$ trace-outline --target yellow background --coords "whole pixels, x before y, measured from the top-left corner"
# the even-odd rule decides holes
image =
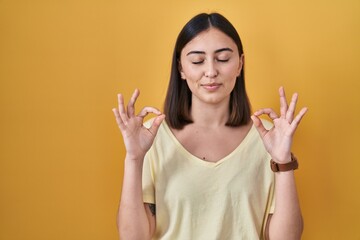
[[[71,0],[0,0],[0,214],[0,240],[40,240],[117,239],[115,219],[121,188],[124,151],[121,135],[116,126],[111,110],[116,104],[116,93],[123,92],[127,100],[136,86],[141,89],[141,95],[137,106],[152,105],[161,108],[167,86],[172,50],[178,31],[196,13],[217,11],[224,14],[238,29],[245,47],[247,88],[254,109],[267,106],[278,108],[277,88],[283,84],[289,94],[297,90],[300,95],[300,105],[309,107],[309,112],[303,120],[295,137],[294,151],[300,159],[300,168],[296,175],[305,224],[304,239],[360,239],[360,160],[359,156],[360,74],[360,1],[356,0],[254,1],[207,0],[183,1],[163,0],[159,1]]]

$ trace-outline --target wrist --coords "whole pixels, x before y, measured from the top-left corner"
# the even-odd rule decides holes
[[[272,154],[271,157],[272,155],[272,160],[277,163],[281,164],[285,164],[292,161],[292,153],[290,152],[283,154]]]
[[[125,163],[137,164],[141,164],[142,166],[143,161],[145,156],[141,155],[132,155],[126,154],[125,159]]]
[[[298,169],[298,162],[296,157],[291,152],[291,156],[289,161],[283,161],[279,162],[272,159],[271,158],[270,165],[270,166],[273,172],[283,172],[290,171]]]

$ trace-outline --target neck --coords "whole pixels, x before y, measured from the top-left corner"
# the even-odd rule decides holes
[[[206,103],[193,99],[191,109],[191,115],[195,125],[206,127],[208,128],[215,127],[225,126],[226,122],[228,121],[229,115],[229,100],[216,104],[212,104]]]

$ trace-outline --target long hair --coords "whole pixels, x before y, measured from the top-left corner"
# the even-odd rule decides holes
[[[192,98],[192,94],[186,82],[181,79],[179,67],[181,52],[185,45],[199,34],[211,27],[218,29],[231,38],[237,46],[240,58],[243,53],[243,49],[240,37],[234,27],[225,17],[218,13],[210,13],[212,14],[201,13],[192,18],[182,29],[177,38],[173,54],[170,79],[164,106],[164,112],[166,116],[166,121],[169,126],[175,129],[182,129],[185,125],[193,122],[190,114]],[[244,63],[240,74],[237,78],[234,88],[230,95],[229,111],[230,113],[226,126],[237,126],[246,125],[250,120],[251,109],[249,100],[245,89],[244,72]]]

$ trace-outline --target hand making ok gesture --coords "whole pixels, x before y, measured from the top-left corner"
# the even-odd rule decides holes
[[[285,94],[284,88],[282,86],[279,90],[280,100],[280,117],[272,108],[267,108],[261,109],[255,112],[252,117],[251,117],[262,139],[266,149],[272,157],[274,161],[280,163],[284,163],[290,161],[291,149],[292,142],[293,136],[301,120],[307,111],[307,108],[302,108],[298,114],[294,117],[295,110],[298,97],[297,93],[293,94],[290,104],[288,105]],[[268,115],[273,121],[274,126],[270,129],[268,131],[258,117],[263,114]]]
[[[131,159],[142,160],[146,153],[150,148],[153,142],[159,127],[161,123],[165,117],[159,110],[153,107],[145,107],[141,110],[139,114],[135,115],[135,103],[140,93],[138,89],[136,89],[133,94],[125,110],[124,100],[122,94],[118,94],[118,108],[114,108],[112,109],[114,113],[116,120],[122,134],[127,154],[127,157]],[[144,119],[149,113],[153,113],[157,115],[149,129],[143,125]]]

